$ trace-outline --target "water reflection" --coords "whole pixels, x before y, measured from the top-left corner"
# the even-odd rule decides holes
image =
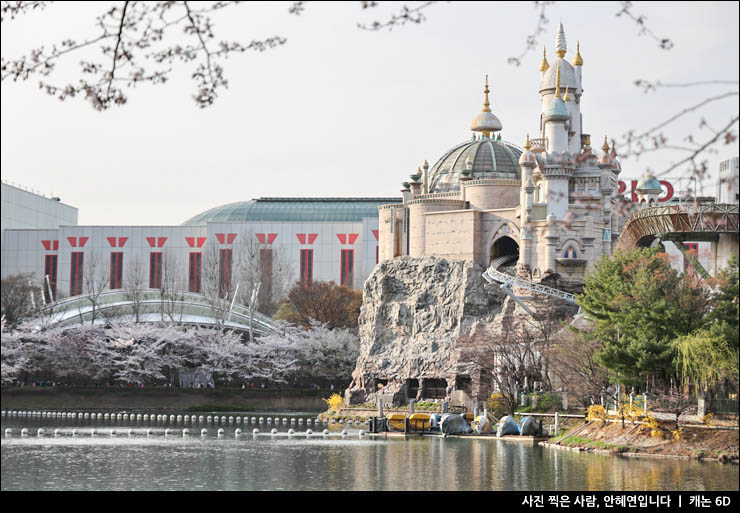
[[[733,490],[738,490],[738,466],[709,462],[639,459],[552,450],[529,444],[489,440],[427,438],[406,440],[359,438],[358,431],[366,426],[325,426],[334,432],[347,429],[350,436],[322,435],[324,424],[311,426],[315,435],[306,437],[307,424],[278,423],[279,436],[271,436],[265,424],[228,422],[224,424],[172,423],[160,421],[84,420],[63,418],[3,421],[2,429],[14,428],[14,435],[2,439],[2,490],[305,490]],[[21,427],[29,427],[30,436],[23,438],[19,435]],[[40,438],[34,434],[43,425],[48,434]],[[253,437],[252,428],[259,427],[264,433]],[[200,437],[200,428],[206,426],[209,435]],[[180,429],[165,438],[166,428]],[[216,437],[218,427],[225,429],[224,437]],[[237,426],[244,431],[240,437],[233,436]],[[182,437],[184,426],[191,430],[190,436]],[[89,433],[94,427],[101,433],[93,437]],[[297,434],[287,437],[287,429],[295,429]],[[108,434],[112,427],[118,431],[114,438]],[[64,430],[60,436],[52,435],[57,428]],[[146,437],[146,429],[152,429],[152,436]],[[82,434],[72,437],[72,429]]]

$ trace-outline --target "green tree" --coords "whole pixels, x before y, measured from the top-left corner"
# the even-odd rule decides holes
[[[610,259],[602,259],[586,280],[583,293],[577,297],[578,304],[594,321],[595,327],[590,336],[599,341],[604,347],[596,353],[596,361],[614,373],[617,381],[627,385],[636,385],[642,383],[646,375],[652,375],[666,382],[677,374],[673,340],[703,326],[709,306],[709,293],[686,274],[680,274],[671,267],[666,255],[657,248],[633,250],[629,252],[617,251]]]
[[[674,342],[678,374],[683,385],[694,385],[700,389],[706,390],[728,379],[737,379],[738,373],[738,359],[737,340],[733,341],[735,346],[725,337],[729,327],[725,321],[714,323],[707,327],[698,329],[691,333],[677,338]]]
[[[730,259],[727,266],[719,272],[714,282],[715,291],[712,297],[713,308],[708,317],[708,323],[723,323],[723,336],[730,348],[737,352],[740,344],[740,287],[738,267],[738,262],[734,254]]]

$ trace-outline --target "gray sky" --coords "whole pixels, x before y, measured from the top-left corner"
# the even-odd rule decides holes
[[[360,31],[356,23],[385,19],[403,5],[382,2],[378,8],[362,10],[359,2],[308,3],[302,16],[288,14],[289,3],[242,4],[213,17],[217,39],[239,39],[246,42],[279,34],[287,39],[286,45],[260,53],[235,54],[225,63],[229,88],[221,91],[215,105],[202,111],[191,99],[197,88],[184,67],[166,85],[144,85],[128,92],[129,104],[100,113],[78,98],[61,102],[37,89],[38,78],[23,82],[2,81],[2,178],[50,195],[79,208],[79,224],[112,225],[176,225],[213,206],[264,196],[398,196],[400,185],[426,158],[432,165],[448,148],[470,137],[469,122],[481,110],[484,74],[490,75],[492,109],[503,122],[503,138],[521,146],[527,133],[536,135],[539,115],[539,64],[543,44],[552,63],[558,22],[562,19],[568,44],[567,60],[572,60],[578,39],[584,61],[582,109],[585,133],[592,133],[592,146],[600,148],[604,134],[617,139],[630,129],[644,131],[708,97],[737,89],[737,85],[671,88],[648,94],[633,85],[636,79],[674,83],[708,80],[738,80],[738,2],[634,2],[632,12],[647,16],[646,24],[657,36],[670,38],[675,45],[670,52],[659,48],[656,40],[640,35],[636,22],[617,15],[619,2],[558,2],[546,11],[550,20],[536,50],[526,55],[520,68],[507,63],[507,58],[523,53],[526,37],[537,25],[537,11],[531,2],[440,3],[425,9],[426,22],[378,32]],[[62,4],[2,24],[2,56],[11,59],[38,45],[94,33],[95,18],[106,6],[92,2],[84,5]],[[737,95],[685,116],[665,132],[677,146],[688,132],[706,140],[712,133],[698,128],[702,115],[715,130],[725,126],[739,110]],[[684,152],[660,151],[622,162],[622,177],[640,177],[647,167],[658,172],[684,157]],[[705,193],[713,194],[718,162],[739,154],[737,141],[705,157],[713,174]],[[79,56],[59,62],[59,71],[76,72]]]

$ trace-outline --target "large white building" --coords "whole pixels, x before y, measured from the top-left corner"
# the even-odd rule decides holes
[[[18,273],[35,273],[48,300],[95,292],[100,289],[125,291],[133,282],[144,288],[177,290],[216,295],[247,304],[256,283],[260,282],[261,302],[269,303],[279,287],[283,290],[298,281],[330,281],[353,288],[361,288],[377,261],[378,205],[401,200],[392,198],[262,198],[217,207],[192,217],[179,226],[87,226],[73,224],[41,229],[16,228],[4,230],[2,251],[3,277]]]

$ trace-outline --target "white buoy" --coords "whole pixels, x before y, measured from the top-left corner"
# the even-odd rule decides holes
[[[221,417],[221,422],[224,423],[227,421],[226,417],[224,416]]]
[[[90,416],[90,414],[89,413],[85,413],[84,415],[84,419],[88,419]]]
[[[241,417],[239,417],[237,416],[235,420],[237,424],[240,424],[241,422]]]
[[[180,415],[179,414],[176,418],[177,422],[181,422],[182,420],[182,416]]]
[[[97,430],[93,428],[91,432],[91,435],[94,436],[97,434]]]
[[[344,424],[344,421],[341,419],[339,419],[338,421],[338,425],[339,423],[340,425]]]
[[[7,428],[5,431],[5,436],[8,437],[12,436],[13,430],[11,428]]]
[[[21,431],[21,436],[28,436],[29,431],[28,428],[23,428]]]
[[[204,428],[202,429],[201,430],[201,436],[207,436],[208,432],[208,430]]]
[[[166,428],[168,429],[165,429],[165,436],[169,436],[167,435],[171,434],[172,430],[170,428]]]
[[[323,431],[323,435],[329,435],[329,431],[328,429],[324,429]]]
[[[151,435],[153,431],[151,430],[153,429],[147,429],[146,431],[146,435],[149,436]]]
[[[360,430],[359,432],[359,436],[361,437],[365,436],[366,432],[364,430]]]
[[[252,432],[253,434],[254,435],[260,434],[258,433],[260,432],[258,428],[254,428]]]
[[[272,436],[273,435],[276,435],[278,433],[277,429],[273,428],[271,431]]]
[[[287,423],[288,421],[288,419],[287,418],[283,418],[282,421],[283,423]]]
[[[272,423],[272,419],[268,417],[267,419],[267,423],[270,424]]]
[[[74,428],[76,429],[73,429],[72,434],[73,437],[78,435],[78,429]]]
[[[182,433],[184,437],[190,434],[190,430],[186,428],[184,429],[183,429]]]
[[[142,414],[137,414],[136,419],[138,421],[142,420]]]
[[[105,419],[109,419],[110,416],[107,412],[104,416]]]
[[[256,418],[254,417],[251,418],[251,423],[255,423],[256,422]]]
[[[235,436],[237,436],[241,435],[242,431],[241,429],[237,428],[235,431]]]
[[[176,417],[174,415],[170,415],[169,420],[170,422],[174,422],[176,421]]]
[[[224,429],[223,428],[219,428],[217,433],[219,437],[220,436],[223,436],[224,432]]]
[[[230,423],[234,422],[234,418],[233,416],[229,416],[228,418],[228,422]]]
[[[100,413],[97,414],[97,419],[102,419],[103,417],[104,416]]]
[[[312,435],[313,433],[314,432],[310,429],[307,429],[306,431],[306,435]]]
[[[43,436],[45,434],[45,430],[43,428],[39,428],[37,431],[37,436]]]
[[[348,431],[346,430],[342,430],[341,434],[342,436],[346,436],[348,435]]]
[[[336,419],[332,419],[331,422],[331,424],[335,424],[337,422]]]
[[[307,425],[312,425],[312,421],[311,419],[307,419],[306,422]]]
[[[150,420],[149,419],[149,415],[148,414],[144,414],[143,416],[143,420],[146,421]]]
[[[202,423],[202,421],[203,423],[205,419],[204,416],[199,416],[198,419],[198,421]]]
[[[115,429],[111,429],[110,432],[110,436],[115,437],[117,433]]]
[[[303,424],[303,419],[301,418],[298,419],[298,424],[301,425]]]
[[[328,424],[328,419],[323,419],[323,424]]]
[[[264,418],[262,417],[259,418],[259,423],[263,423],[264,422]]]
[[[133,429],[129,429],[128,432],[128,437],[133,436],[134,432],[134,430]]]
[[[290,421],[291,425],[292,424],[296,423],[296,418],[291,418]]]
[[[212,421],[212,417],[210,416],[209,415],[206,419],[208,423],[211,423]]]

